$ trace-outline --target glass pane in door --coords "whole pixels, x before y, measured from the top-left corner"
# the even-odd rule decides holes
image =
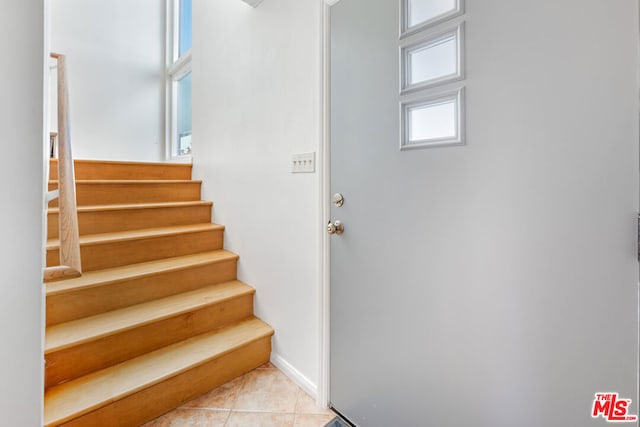
[[[455,12],[458,6],[456,0],[408,0],[408,25],[410,28],[427,22],[434,21],[446,14],[453,12]]]
[[[424,86],[424,85],[436,83],[455,78],[461,75],[460,65],[458,58],[458,41],[457,30],[434,39],[425,41],[410,47],[403,49],[403,61],[404,73],[403,89],[408,89],[418,85]]]

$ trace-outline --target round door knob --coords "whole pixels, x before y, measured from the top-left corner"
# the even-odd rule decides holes
[[[343,234],[344,230],[344,226],[341,221],[338,220],[333,223],[330,220],[327,226],[327,230],[328,234],[332,235],[335,234],[339,235]]]
[[[332,235],[335,234],[336,230],[336,229],[335,225],[331,222],[329,222],[327,226],[327,230],[328,234]]]

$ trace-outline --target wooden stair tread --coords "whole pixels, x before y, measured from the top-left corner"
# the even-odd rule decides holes
[[[166,227],[195,224],[211,223],[213,202],[195,199],[187,201],[173,200],[169,196],[163,200],[148,200],[141,204],[139,200],[125,200],[117,197],[113,200],[120,203],[106,204],[96,200],[91,200],[94,204],[80,205],[77,210],[80,236],[159,227]],[[47,235],[49,239],[59,238],[59,208],[51,208],[48,213]]]
[[[156,275],[164,272],[182,270],[195,266],[213,263],[231,259],[237,259],[238,255],[222,249],[218,250],[171,258],[167,258],[143,263],[126,265],[124,266],[101,270],[97,270],[84,273],[81,277],[57,282],[48,283],[46,287],[46,292],[47,296],[53,296],[91,287],[106,285],[120,281]]]
[[[177,226],[152,228],[97,234],[80,236],[80,245],[92,245],[104,243],[111,243],[150,238],[192,233],[215,230],[224,230],[224,226],[217,224],[212,224],[208,223],[206,224],[183,225]],[[58,239],[48,239],[46,250],[58,249],[60,243]]]
[[[118,165],[143,166],[150,166],[173,167],[190,167],[193,166],[189,163],[165,162],[157,162],[135,161],[106,160],[79,159],[74,159],[74,164],[95,164]],[[53,161],[57,161],[57,159],[50,159]]]
[[[116,184],[121,185],[125,185],[129,184],[133,185],[142,184],[195,184],[193,183],[201,184],[203,180],[161,180],[157,179],[149,180],[101,180],[76,180],[76,184],[93,185]],[[59,181],[55,180],[49,180],[49,185],[57,185]]]
[[[273,335],[273,328],[258,319],[253,317],[210,333],[200,335],[68,382],[50,388],[45,395],[45,426],[56,425],[92,411],[146,388],[224,355],[236,349],[259,339]]]
[[[214,204],[210,201],[201,201],[164,202],[148,203],[118,204],[78,206],[78,212],[90,212],[107,211],[128,210],[151,209],[157,209],[171,207],[207,206],[211,206]],[[49,213],[59,213],[59,207],[52,207],[47,209]]]
[[[100,160],[75,160],[74,163],[75,174],[77,179],[191,179],[192,175],[192,164],[183,163],[146,162],[124,161]],[[57,179],[58,175],[58,163],[57,159],[50,159],[50,179]]]
[[[218,303],[243,295],[256,293],[254,289],[238,280],[209,286],[200,289],[171,296],[124,308],[48,327],[46,331],[45,348],[45,354],[66,348],[99,338],[138,327],[173,316],[192,311],[201,307]]]
[[[92,205],[105,205],[135,203],[147,203],[181,201],[194,201],[201,200],[201,189],[202,181],[196,180],[180,179],[176,180],[170,179],[126,179],[122,180],[108,179],[88,180],[76,179],[76,192],[77,204],[81,206]],[[49,181],[48,187],[49,191],[57,189],[59,185],[57,181]],[[50,202],[50,207],[57,206],[57,199]]]

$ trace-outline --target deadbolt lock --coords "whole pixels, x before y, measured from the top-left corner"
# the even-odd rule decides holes
[[[330,220],[327,226],[327,230],[328,234],[333,235],[333,234],[340,235],[344,233],[344,226],[341,221],[338,220],[333,223]]]
[[[344,202],[344,196],[340,193],[335,193],[332,197],[332,204],[333,202],[334,206],[339,207],[343,206]]]

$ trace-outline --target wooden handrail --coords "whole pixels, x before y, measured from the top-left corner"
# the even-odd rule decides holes
[[[74,165],[71,149],[69,116],[68,87],[66,61],[66,56],[52,52],[51,57],[56,59],[58,63],[58,77],[57,81],[58,97],[58,158],[59,220],[60,260],[60,265],[56,267],[45,268],[44,281],[49,282],[78,276],[82,274],[76,199]]]

